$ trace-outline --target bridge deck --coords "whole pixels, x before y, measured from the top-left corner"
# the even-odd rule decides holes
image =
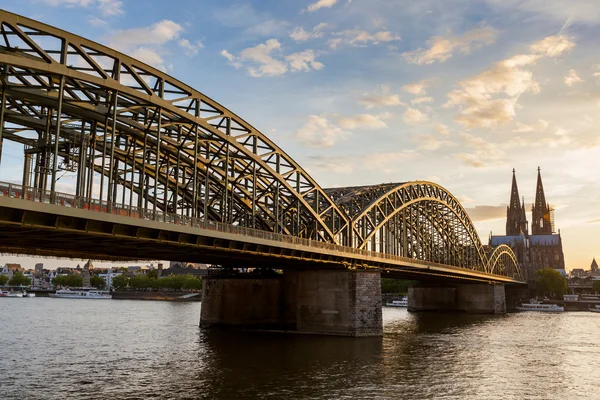
[[[49,192],[41,196],[20,193],[12,188],[0,191],[0,251],[7,253],[31,254],[35,255],[116,260],[165,259],[176,261],[193,261],[240,267],[303,268],[378,268],[390,276],[414,278],[469,280],[518,284],[524,283],[509,277],[420,260],[326,243],[226,224],[207,222],[187,217],[131,208],[122,208],[115,205],[111,208],[106,204],[77,203],[72,195],[55,195],[55,204],[50,204]]]

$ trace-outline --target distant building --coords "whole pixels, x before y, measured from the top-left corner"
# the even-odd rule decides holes
[[[190,263],[178,262],[170,262],[169,268],[163,271],[163,276],[174,275],[184,275],[189,274],[199,276],[207,275],[208,273],[209,264]]]
[[[43,271],[43,263],[36,263],[34,268],[36,272],[42,273]]]
[[[566,276],[564,257],[560,232],[554,234],[553,210],[546,201],[540,169],[538,168],[535,202],[532,208],[532,231],[529,235],[524,198],[520,198],[514,168],[513,172],[510,203],[507,210],[506,235],[500,236],[490,235],[489,245],[495,247],[504,243],[513,249],[528,281],[534,281],[536,277],[536,271],[543,268],[553,268]]]
[[[9,279],[13,277],[14,274],[19,272],[22,273],[24,272],[24,268],[19,264],[13,263],[8,263],[2,268],[1,273],[2,275],[6,275]]]

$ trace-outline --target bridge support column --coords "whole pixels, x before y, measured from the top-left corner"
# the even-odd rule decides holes
[[[464,284],[457,286],[457,310],[469,313],[494,314],[502,314],[506,313],[506,308],[505,287],[501,284]]]
[[[456,309],[456,287],[422,287],[410,287],[408,291],[408,311],[439,311],[443,310],[448,311],[452,311]]]
[[[208,277],[204,279],[200,326],[205,327],[220,325],[259,329],[273,329],[316,334],[361,337],[382,335],[382,319],[380,275],[379,271],[349,270],[290,270],[281,275],[267,278],[247,276],[231,277]]]
[[[408,311],[460,311],[470,313],[495,314],[501,314],[506,312],[506,301],[504,285],[498,284],[462,284],[454,286],[416,287],[409,288],[408,303]]]

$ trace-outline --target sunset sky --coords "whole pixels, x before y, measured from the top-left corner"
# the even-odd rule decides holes
[[[322,187],[362,185],[423,179],[439,183],[459,198],[472,217],[485,244],[490,233],[504,234],[512,171],[515,167],[520,193],[528,204],[534,201],[537,167],[541,169],[547,199],[555,209],[556,226],[562,234],[567,269],[589,268],[593,257],[600,258],[600,136],[597,130],[600,119],[600,1],[489,0],[419,1],[367,0],[250,1],[208,0],[199,1],[37,0],[3,0],[2,8],[47,23],[125,52],[168,73],[231,109],[274,141],[312,174]],[[10,154],[3,154],[0,181],[21,180],[10,167]],[[41,260],[0,256],[0,263],[18,260],[28,269]],[[73,260],[48,260],[46,266],[75,265]]]

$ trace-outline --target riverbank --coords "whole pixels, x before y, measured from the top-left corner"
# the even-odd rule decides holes
[[[165,301],[201,301],[201,292],[196,292],[172,291],[156,292],[152,291],[148,292],[138,291],[112,291],[112,299],[119,300],[142,300]]]

